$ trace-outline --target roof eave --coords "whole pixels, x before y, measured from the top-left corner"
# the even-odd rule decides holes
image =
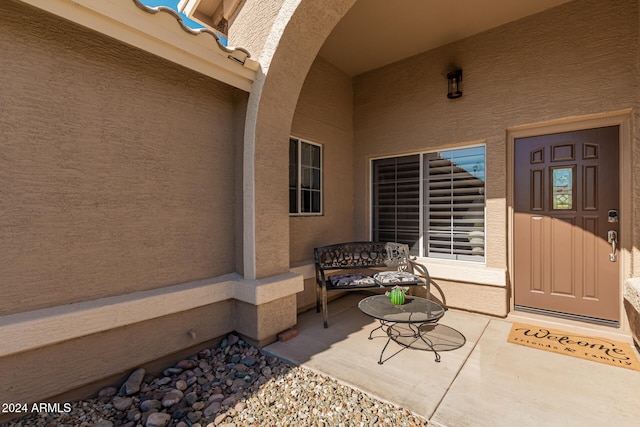
[[[143,5],[137,0],[128,1],[116,0],[19,0],[21,1],[151,53],[245,91],[249,92],[260,64],[250,58],[246,50],[226,47],[221,45],[218,38],[210,30],[194,30],[185,26],[178,14],[166,7],[151,8]]]

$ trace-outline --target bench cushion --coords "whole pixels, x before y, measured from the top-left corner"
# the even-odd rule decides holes
[[[385,271],[377,273],[373,276],[374,280],[381,286],[401,285],[408,285],[423,284],[425,283],[423,279],[411,273],[402,271]]]
[[[344,274],[337,274],[328,276],[328,280],[330,287],[335,288],[350,288],[373,287],[378,285],[373,278],[364,274],[360,273],[348,273]]]

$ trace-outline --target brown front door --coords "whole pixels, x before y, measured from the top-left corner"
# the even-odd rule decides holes
[[[614,322],[619,322],[619,258],[618,242],[619,226],[617,215],[619,209],[618,158],[618,126],[515,139],[515,151],[514,277],[514,297],[516,308],[539,310],[584,318]],[[615,253],[612,243],[608,240],[615,240]]]

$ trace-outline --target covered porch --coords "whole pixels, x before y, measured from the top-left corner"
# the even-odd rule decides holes
[[[427,420],[434,426],[565,426],[576,425],[591,426],[606,425],[631,426],[636,424],[640,397],[632,391],[640,379],[640,372],[526,347],[506,342],[513,321],[524,322],[516,314],[503,319],[451,309],[439,322],[461,332],[467,341],[461,348],[441,352],[441,363],[436,363],[431,352],[411,349],[404,350],[385,361],[383,365],[377,363],[384,339],[366,339],[378,323],[357,310],[357,302],[364,296],[351,294],[330,303],[330,329],[322,328],[322,315],[312,310],[298,316],[298,336],[287,341],[274,343],[264,348],[267,352],[336,379],[343,383],[411,411]],[[556,323],[543,318],[534,319],[537,326],[562,329],[569,332],[631,342],[630,337],[601,328],[597,332],[575,322],[571,325]],[[401,348],[392,342],[390,353]]]
[[[142,6],[139,1],[65,0],[14,0],[2,3],[2,46],[9,60],[2,63],[6,112],[0,118],[5,130],[2,197],[9,210],[0,218],[9,238],[2,240],[0,332],[6,345],[0,351],[4,400],[38,400],[116,379],[131,368],[178,355],[212,343],[232,331],[261,346],[275,342],[278,333],[296,327],[304,337],[307,309],[315,306],[314,247],[356,240],[400,241],[409,245],[447,298],[447,306],[474,329],[475,316],[491,316],[476,333],[459,328],[478,342],[453,372],[469,372],[474,356],[484,361],[484,331],[496,329],[517,312],[521,291],[540,292],[535,286],[520,288],[518,261],[517,196],[522,193],[515,154],[519,139],[613,127],[617,136],[600,151],[590,146],[557,149],[563,162],[577,152],[590,159],[612,147],[617,153],[605,169],[562,164],[561,177],[573,176],[568,171],[586,171],[587,184],[604,175],[616,182],[594,194],[617,196],[617,207],[602,206],[584,237],[529,244],[556,266],[608,266],[609,326],[594,328],[630,338],[631,328],[622,289],[640,278],[640,163],[640,39],[639,0],[602,1],[592,0],[520,2],[493,0],[477,10],[477,1],[429,2],[372,0],[294,0],[244,1],[228,24],[229,49],[208,33],[195,36],[171,15]],[[449,166],[448,176],[471,174],[466,214],[473,220],[460,226],[453,215],[432,215],[438,189],[425,177],[460,154],[469,154],[463,172]],[[410,177],[409,208],[389,223],[380,220],[380,197],[402,193],[377,191],[385,168],[407,167]],[[571,301],[591,276],[586,268],[557,291]],[[462,69],[462,98],[447,98],[447,73]],[[564,237],[586,229],[547,215],[528,215],[562,227]],[[566,197],[550,180],[549,170],[526,175],[546,178],[544,187]],[[552,372],[565,366],[558,358],[537,355]],[[314,342],[338,348],[341,341],[318,334]],[[308,158],[291,156],[292,145],[313,154]],[[597,264],[581,254],[597,247]],[[227,1],[193,1],[206,7]],[[613,256],[607,231],[615,231]],[[607,211],[616,211],[617,222],[608,222]],[[545,163],[535,152],[530,163]],[[565,200],[556,211],[575,206]],[[398,24],[393,32],[379,22]],[[598,300],[591,287],[586,299]],[[335,324],[322,334],[334,334]],[[448,393],[438,408],[446,408]]]

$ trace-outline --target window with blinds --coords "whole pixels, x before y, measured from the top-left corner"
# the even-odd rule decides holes
[[[424,227],[426,231],[425,254],[430,257],[484,261],[485,199],[484,195],[485,185],[485,164],[484,147],[467,148],[424,154]]]
[[[399,242],[409,244],[414,255],[438,258],[483,262],[485,251],[485,146],[458,149],[374,160],[372,164],[372,234],[374,240]]]
[[[373,163],[373,240],[395,242],[408,244],[414,253],[419,249],[420,225],[420,155],[412,155],[401,157],[376,160]]]

